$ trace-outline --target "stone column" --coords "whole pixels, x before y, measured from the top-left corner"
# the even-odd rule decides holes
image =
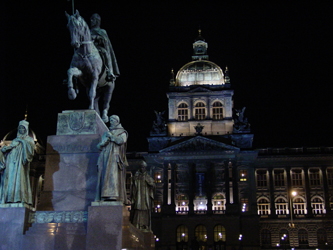
[[[330,202],[329,198],[330,198],[329,194],[329,190],[327,178],[327,174],[326,171],[327,167],[323,167],[322,165],[321,169],[323,181],[324,195],[324,205],[326,210],[326,214],[331,215],[332,213],[330,206]]]
[[[310,186],[309,180],[308,167],[304,167],[304,171],[305,183],[305,191],[306,201],[307,217],[312,217],[313,215],[311,204]]]
[[[276,212],[275,206],[274,189],[274,185],[273,174],[273,170],[271,167],[268,171],[269,183],[270,202],[271,217],[277,217]]]

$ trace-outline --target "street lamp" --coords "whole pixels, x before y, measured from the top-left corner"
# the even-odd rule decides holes
[[[291,219],[291,223],[289,223],[289,227],[291,228],[292,247],[294,248],[294,242],[293,229],[295,228],[295,224],[293,222],[293,212],[292,197],[294,197],[298,194],[297,193],[296,191],[292,191],[291,193],[290,200],[290,211]]]

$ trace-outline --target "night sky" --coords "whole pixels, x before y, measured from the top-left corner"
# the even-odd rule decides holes
[[[209,2],[165,3],[137,3],[133,4],[129,1],[82,1],[76,0],[75,7],[88,23],[93,13],[99,13],[102,18],[101,28],[107,31],[116,55],[121,75],[117,80],[109,113],[119,115],[123,126],[129,133],[128,151],[147,151],[148,147],[146,140],[155,117],[154,110],[160,111],[167,110],[167,94],[171,68],[176,72],[185,64],[191,60],[192,52],[192,44],[198,35],[198,28],[202,28],[202,35],[208,43],[209,59],[224,69],[228,65],[234,96],[234,107],[238,109],[246,106],[245,116],[249,119],[254,137],[254,147],[333,146],[332,128],[333,124],[331,117],[333,107],[332,56],[332,5],[319,2],[315,5],[295,4],[281,5],[268,2],[252,4],[209,4]],[[65,110],[88,108],[88,100],[83,87],[76,101],[69,101],[67,97],[67,87],[61,83],[66,77],[73,53],[73,49],[70,45],[70,35],[66,27],[67,21],[64,12],[72,13],[71,1],[59,0],[51,1],[4,1],[0,4],[1,12],[0,67],[1,107],[0,139],[16,127],[23,118],[28,104],[28,118],[31,127],[45,144],[47,135],[55,135],[56,131],[57,114]]]

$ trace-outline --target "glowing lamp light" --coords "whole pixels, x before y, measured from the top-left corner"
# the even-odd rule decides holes
[[[160,205],[157,205],[157,208],[160,208]]]
[[[161,179],[161,175],[158,175],[157,178],[160,179]]]
[[[182,237],[185,237],[185,233],[182,233]]]
[[[243,240],[242,239],[242,234],[240,234],[239,237],[239,241]]]
[[[185,202],[182,202],[182,205],[185,205]]]
[[[219,205],[222,203],[220,202],[216,203]]]
[[[160,241],[159,240],[159,238],[156,238],[156,242]]]
[[[295,192],[294,190],[292,193],[292,196],[296,196],[297,194],[296,190]]]

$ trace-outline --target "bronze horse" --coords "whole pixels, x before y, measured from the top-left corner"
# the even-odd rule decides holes
[[[68,21],[67,26],[70,32],[71,38],[71,44],[74,48],[74,54],[69,68],[67,72],[68,77],[67,81],[68,89],[68,97],[70,100],[74,100],[79,92],[77,86],[73,84],[73,77],[79,80],[86,88],[90,104],[88,109],[93,109],[100,115],[98,102],[102,94],[104,100],[103,107],[102,118],[105,123],[108,122],[108,112],[112,95],[115,85],[115,79],[108,83],[105,78],[106,74],[102,59],[92,40],[90,30],[86,22],[80,15],[76,9],[76,13],[73,15],[66,14]]]

